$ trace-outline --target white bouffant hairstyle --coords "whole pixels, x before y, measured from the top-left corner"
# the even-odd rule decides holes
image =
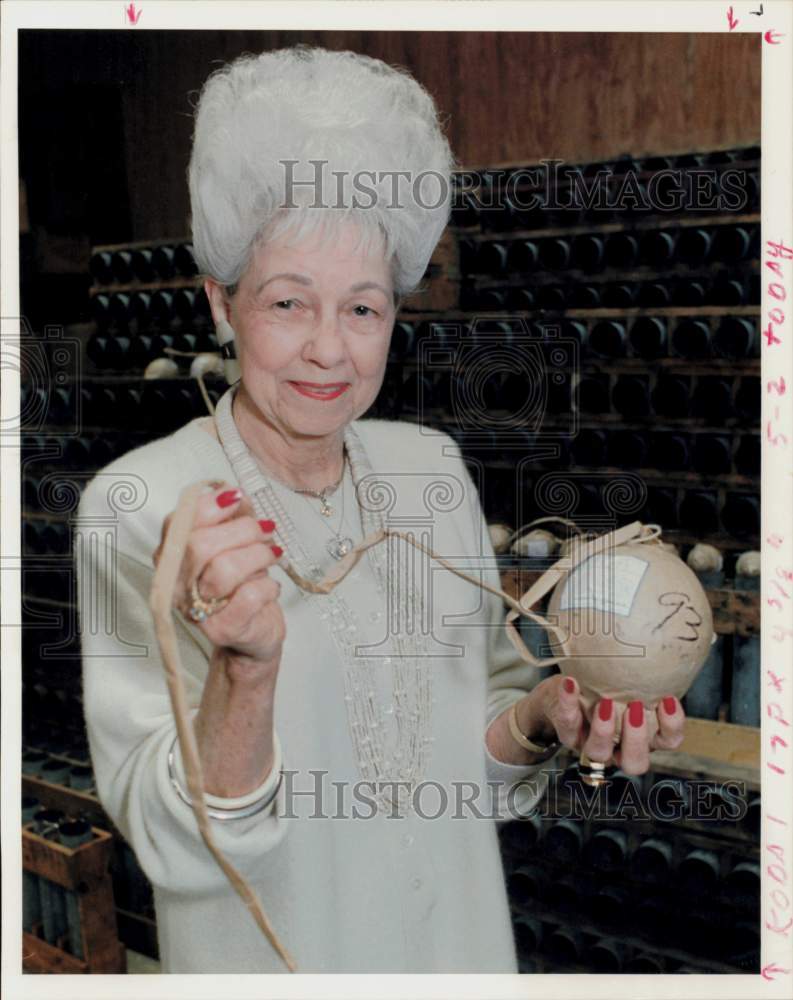
[[[417,287],[450,216],[452,157],[431,95],[409,74],[368,56],[302,46],[240,57],[210,75],[203,87],[196,111],[189,175],[194,253],[200,271],[227,286],[237,285],[257,244],[285,231],[334,230],[333,222],[354,219],[364,239],[381,238],[392,267],[396,294],[405,295]]]

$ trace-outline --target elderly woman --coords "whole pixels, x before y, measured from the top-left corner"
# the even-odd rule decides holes
[[[557,675],[540,681],[507,640],[502,601],[423,558],[402,538],[371,547],[337,587],[324,595],[297,586],[282,568],[287,560],[303,578],[320,579],[356,542],[384,525],[408,529],[446,558],[459,558],[495,588],[500,581],[476,491],[453,439],[415,424],[362,418],[380,392],[398,303],[418,284],[448,218],[451,157],[430,96],[406,73],[353,53],[298,49],[241,58],[209,77],[200,97],[189,173],[194,247],[219,335],[236,357],[241,377],[220,400],[215,413],[115,460],[86,489],[79,512],[85,712],[100,796],[152,883],[164,972],[277,972],[285,969],[199,838],[147,600],[169,516],[185,486],[204,479],[217,484],[202,495],[178,582],[179,635],[213,830],[219,847],[252,884],[300,972],[515,972],[516,958],[493,815],[529,813],[543,791],[543,768],[560,743],[586,751],[595,762],[611,758],[615,728],[613,705],[603,700],[587,722],[574,681]],[[637,702],[628,711],[617,759],[628,772],[646,771],[650,748],[675,746],[684,725],[680,704],[669,699],[655,724]],[[121,511],[114,502],[121,482],[137,493]],[[96,600],[108,601],[92,628]]]

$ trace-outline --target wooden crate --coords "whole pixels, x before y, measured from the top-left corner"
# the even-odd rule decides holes
[[[126,955],[117,933],[116,915],[109,866],[113,842],[112,834],[92,826],[93,840],[72,849],[47,839],[23,826],[22,833],[23,869],[73,892],[76,896],[82,937],[82,948],[85,958],[81,960],[63,949],[48,943],[33,933],[25,932],[23,936],[23,968],[26,972],[49,973],[126,973]]]

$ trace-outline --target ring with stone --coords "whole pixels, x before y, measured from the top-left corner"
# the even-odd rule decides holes
[[[198,588],[198,582],[196,579],[191,586],[191,604],[188,610],[188,615],[195,623],[200,623],[225,608],[231,598],[227,597],[214,597],[207,599],[202,597]]]

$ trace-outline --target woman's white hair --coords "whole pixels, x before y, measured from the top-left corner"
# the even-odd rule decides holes
[[[211,74],[203,86],[196,112],[189,176],[194,253],[200,270],[225,285],[237,284],[257,242],[287,230],[300,233],[323,226],[333,232],[333,222],[354,219],[364,239],[379,237],[392,264],[396,294],[405,295],[416,288],[450,217],[452,154],[439,123],[434,100],[412,76],[381,61],[354,53],[297,47],[241,57]]]

